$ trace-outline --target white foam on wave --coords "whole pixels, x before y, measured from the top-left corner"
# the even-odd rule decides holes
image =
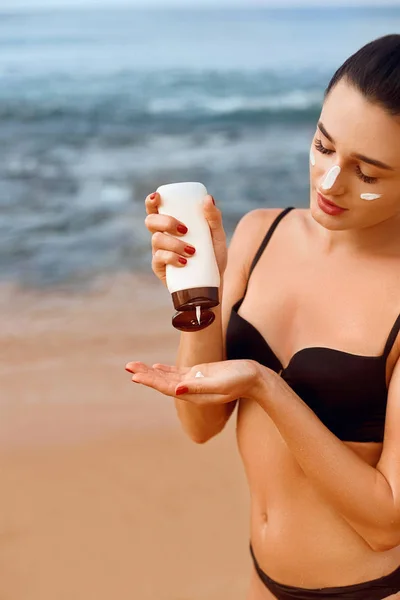
[[[103,184],[101,191],[101,199],[103,203],[109,204],[113,204],[124,203],[128,201],[131,195],[131,190],[127,187],[121,185],[113,184]]]
[[[284,93],[272,95],[255,97],[239,95],[221,98],[209,96],[199,95],[197,97],[169,98],[161,98],[149,100],[148,111],[152,114],[171,114],[191,110],[206,113],[212,113],[221,115],[228,114],[233,114],[239,112],[259,112],[265,110],[275,111],[288,110],[306,110],[320,104],[322,99],[322,94],[320,90],[302,90],[298,89]]]

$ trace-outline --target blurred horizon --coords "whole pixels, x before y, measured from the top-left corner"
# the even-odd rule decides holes
[[[242,0],[195,0],[188,5],[186,0],[118,0],[114,3],[110,0],[4,0],[0,7],[0,14],[4,12],[36,11],[81,10],[97,9],[102,10],[168,10],[181,9],[189,11],[194,10],[217,10],[221,9],[228,10],[278,10],[307,9],[311,8],[322,11],[326,9],[335,9],[339,11],[357,8],[387,8],[400,7],[400,0],[349,0],[342,4],[333,0],[325,0],[322,6],[319,0],[254,0],[250,1]]]

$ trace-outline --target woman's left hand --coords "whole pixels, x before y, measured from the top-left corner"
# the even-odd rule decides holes
[[[131,362],[126,365],[125,369],[133,374],[132,381],[153,388],[166,395],[188,401],[198,405],[224,404],[242,397],[251,397],[261,380],[261,365],[254,360],[227,360],[219,362],[201,364],[191,367],[180,367],[165,365],[157,363],[150,367],[142,362]]]

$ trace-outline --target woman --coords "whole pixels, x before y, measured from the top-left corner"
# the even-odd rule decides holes
[[[220,212],[207,196],[204,208],[212,233],[221,278],[222,309],[216,308],[214,325],[198,333],[182,333],[176,367],[129,362],[127,369],[134,374],[132,380],[174,397],[181,424],[194,441],[203,443],[222,430],[238,401],[237,438],[251,493],[251,545],[254,567],[248,600],[332,598],[370,600],[400,597],[400,518],[400,194],[400,35],[390,35],[368,44],[346,61],[330,81],[310,152],[310,209],[258,209],[246,214],[238,224],[230,245],[227,264],[225,239]],[[194,250],[185,246],[183,224],[157,213],[159,197],[154,193],[146,199],[146,225],[152,234],[153,270],[165,284],[165,264],[184,267]]]

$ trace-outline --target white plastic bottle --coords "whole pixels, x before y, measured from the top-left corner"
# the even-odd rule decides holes
[[[203,184],[196,182],[184,182],[159,186],[157,191],[160,195],[159,213],[173,216],[184,224],[188,228],[188,232],[183,236],[175,236],[194,246],[196,250],[195,255],[189,259],[185,267],[177,267],[173,265],[166,265],[166,280],[168,289],[172,296],[174,306],[177,311],[172,320],[173,326],[182,331],[198,331],[208,326],[214,321],[215,315],[210,309],[219,304],[220,275],[214,251],[209,225],[203,213],[203,205],[207,190]]]

